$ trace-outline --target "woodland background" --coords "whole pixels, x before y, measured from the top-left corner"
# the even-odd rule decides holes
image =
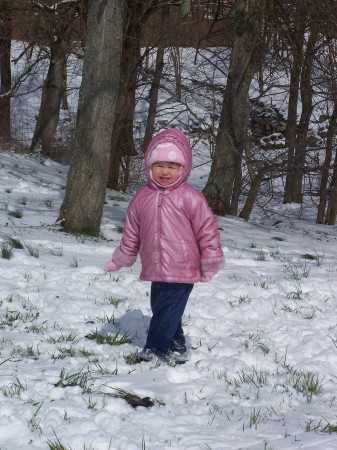
[[[150,138],[160,129],[187,123],[183,130],[194,143],[201,141],[209,147],[210,163],[209,177],[203,191],[216,215],[233,215],[248,220],[254,204],[274,200],[288,204],[302,204],[304,196],[309,196],[317,208],[317,223],[334,225],[337,217],[337,168],[336,145],[337,107],[336,76],[336,1],[324,0],[318,5],[314,0],[224,0],[220,1],[100,0],[77,1],[0,0],[0,147],[39,155],[70,165],[65,198],[59,212],[59,222],[65,230],[98,235],[107,187],[125,192],[134,190],[139,180],[138,168]],[[23,127],[14,127],[13,102],[20,102],[40,90],[40,108],[31,134]],[[68,98],[77,90],[79,99],[75,109],[70,108]],[[176,121],[168,122],[165,118],[166,108],[176,111]],[[23,51],[13,54],[13,42],[24,42]],[[76,87],[68,80],[76,75],[81,81]],[[69,67],[77,67],[78,73],[69,73]]]

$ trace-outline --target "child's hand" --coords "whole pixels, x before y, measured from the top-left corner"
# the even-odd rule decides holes
[[[117,271],[118,269],[118,267],[116,263],[111,260],[107,262],[104,266],[104,271],[106,272],[110,272]]]
[[[218,272],[223,266],[224,264],[224,259],[224,257],[215,259],[211,260],[207,260],[207,259],[201,261],[201,281],[203,282],[207,282],[211,280]]]
[[[211,280],[213,278],[215,274],[211,272],[204,272],[203,274],[202,272],[201,278],[201,282],[207,282]]]

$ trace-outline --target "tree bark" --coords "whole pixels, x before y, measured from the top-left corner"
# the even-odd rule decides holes
[[[31,144],[30,150],[33,152],[39,149],[44,156],[52,158],[56,131],[59,119],[61,104],[66,89],[64,75],[66,69],[67,59],[67,42],[63,39],[51,44],[51,52],[48,73],[43,85],[42,92],[41,103],[37,120]]]
[[[330,188],[330,194],[328,203],[326,223],[328,225],[335,225],[337,216],[337,153],[336,151],[335,160],[333,174],[331,183]]]
[[[141,34],[142,28],[147,17],[152,11],[152,5],[155,0],[147,0],[139,2],[132,0],[126,0],[127,8],[124,23],[124,35],[120,74],[121,72],[119,91],[116,106],[116,112],[113,127],[111,143],[108,181],[107,186],[112,189],[124,191],[129,183],[129,172],[127,169],[129,166],[130,158],[136,154],[133,136],[133,126],[135,107],[135,93],[137,85],[137,78],[140,65]],[[124,172],[121,177],[121,169],[124,165]]]
[[[10,107],[11,99],[9,94],[11,89],[11,62],[10,58],[11,52],[11,11],[9,5],[9,1],[1,1],[0,6],[0,80],[0,139],[5,142],[9,141],[11,137],[11,116]]]
[[[112,126],[115,113],[115,105],[118,92],[123,33],[123,20],[124,0],[88,0],[88,30],[83,69],[83,74],[77,116],[77,123],[75,135],[75,150],[72,164],[69,171],[65,198],[60,210],[59,219],[65,231],[87,233],[98,236],[106,191],[108,172],[109,152],[111,142]]]
[[[290,82],[289,94],[288,113],[286,140],[286,145],[288,149],[287,170],[284,198],[284,203],[290,203],[294,201],[293,193],[295,168],[295,155],[297,131],[297,113],[301,75],[303,60],[304,32],[305,34],[306,21],[303,16],[303,10],[298,0],[297,1],[294,7],[296,11],[294,19],[294,29],[291,42],[293,59],[291,63]]]
[[[70,43],[72,38],[73,26],[75,19],[79,17],[80,5],[68,3],[64,3],[52,12],[48,9],[44,10],[42,5],[38,11],[41,17],[45,16],[45,30],[50,48],[50,57],[48,73],[44,82],[42,90],[41,104],[31,144],[30,150],[33,152],[37,149],[46,157],[53,158],[55,136],[59,119],[61,106],[66,90],[66,81],[67,59]]]
[[[253,0],[249,2],[238,0],[236,4],[235,31],[229,71],[224,97],[218,132],[216,139],[216,145],[209,178],[205,187],[204,192],[210,206],[215,213],[221,215],[229,214],[236,215],[238,208],[238,198],[241,186],[241,164],[243,152],[247,143],[247,133],[249,121],[250,106],[249,99],[249,89],[254,72],[254,58],[263,23],[266,0]]]
[[[161,28],[163,31],[160,38],[157,49],[155,70],[152,83],[150,90],[149,97],[149,107],[142,149],[143,153],[145,153],[148,145],[151,140],[153,135],[156,115],[157,111],[158,97],[159,93],[160,83],[162,76],[164,65],[164,56],[166,45],[168,28],[169,18],[169,5],[165,4],[162,9],[162,19]]]
[[[320,199],[317,214],[316,223],[321,224],[325,223],[326,219],[326,208],[328,200],[328,185],[330,169],[332,158],[335,135],[337,127],[337,100],[335,100],[334,107],[332,114],[329,120],[329,125],[328,127],[326,140],[325,159],[322,168],[321,178],[320,185]]]
[[[312,99],[311,75],[315,53],[315,49],[318,33],[315,29],[310,34],[307,44],[305,53],[302,62],[300,81],[300,89],[302,108],[299,123],[297,129],[297,133],[293,133],[295,140],[295,146],[291,155],[292,165],[291,173],[287,173],[287,177],[285,191],[285,197],[286,203],[293,202],[298,203],[302,203],[303,199],[303,181],[305,166],[305,162],[306,144],[311,115],[313,110]]]

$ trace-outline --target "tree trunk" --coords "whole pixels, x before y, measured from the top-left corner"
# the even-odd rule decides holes
[[[61,39],[56,42],[51,42],[51,53],[48,73],[43,85],[41,103],[38,117],[31,144],[31,151],[33,152],[41,146],[41,153],[47,157],[53,157],[53,150],[56,131],[59,119],[61,104],[66,89],[64,75],[66,70],[67,58],[67,42]]]
[[[295,169],[295,155],[297,131],[297,113],[299,94],[300,82],[303,60],[304,35],[306,22],[303,17],[303,12],[301,7],[297,2],[296,7],[296,12],[294,20],[294,29],[292,43],[292,53],[293,59],[291,63],[290,84],[289,92],[288,115],[286,141],[286,145],[288,149],[287,170],[284,198],[284,203],[290,203],[295,201],[293,196]]]
[[[258,195],[259,189],[264,176],[265,172],[261,170],[254,177],[251,182],[250,188],[244,206],[241,211],[238,217],[248,220],[253,209],[257,195]]]
[[[329,121],[329,126],[328,126],[326,142],[325,159],[322,167],[322,171],[320,185],[320,198],[317,215],[316,221],[319,225],[325,223],[326,217],[325,213],[328,200],[328,185],[329,175],[332,158],[334,142],[337,125],[337,99],[334,104],[334,109]]]
[[[253,209],[257,195],[258,195],[259,189],[264,176],[268,171],[268,165],[266,164],[256,172],[254,167],[254,163],[251,150],[248,145],[246,151],[246,156],[247,170],[249,175],[250,181],[250,188],[244,205],[238,217],[248,220]]]
[[[31,144],[31,151],[40,150],[43,155],[47,157],[53,157],[54,144],[56,131],[59,120],[61,105],[65,97],[66,87],[67,58],[71,41],[73,37],[75,20],[79,18],[81,7],[80,3],[74,2],[59,2],[54,10],[48,8],[42,4],[35,4],[38,14],[43,18],[45,37],[48,41],[50,48],[50,57],[48,73],[43,85],[41,103],[39,112]]]
[[[247,133],[249,121],[250,106],[249,99],[249,89],[254,72],[254,57],[263,22],[266,0],[253,0],[249,2],[238,0],[236,4],[235,31],[229,71],[224,97],[215,150],[209,178],[205,187],[204,192],[210,206],[215,213],[220,215],[231,214],[236,215],[238,206],[238,196],[241,186],[241,165],[243,152],[247,143]]]
[[[176,99],[181,102],[182,96],[182,80],[181,65],[181,61],[180,48],[178,47],[172,47],[170,50],[171,57],[173,61],[174,73],[176,89]]]
[[[315,47],[318,34],[316,31],[312,31],[308,40],[306,48],[306,52],[304,56],[302,68],[300,88],[302,108],[298,127],[294,152],[293,165],[293,173],[291,177],[291,201],[297,203],[302,203],[303,199],[303,181],[305,166],[306,145],[309,126],[313,108],[312,101],[312,94],[311,75],[315,53]]]
[[[166,45],[168,28],[169,18],[169,5],[165,4],[162,9],[162,18],[161,29],[163,30],[158,45],[156,57],[156,61],[155,70],[151,87],[149,95],[149,107],[146,126],[143,143],[142,150],[145,154],[146,149],[152,138],[154,130],[155,121],[157,110],[158,98],[160,83],[162,76],[164,65],[164,56]]]
[[[137,83],[137,77],[140,64],[141,33],[145,18],[144,15],[145,2],[134,2],[134,0],[127,0],[128,7],[125,18],[124,29],[124,37],[120,71],[121,75],[118,96],[116,106],[116,111],[112,134],[108,180],[107,186],[112,189],[124,191],[128,185],[129,173],[125,171],[122,178],[120,175],[120,169],[124,164],[124,168],[129,167],[130,158],[136,154],[133,136],[133,126],[135,106],[135,94]],[[149,0],[145,3],[150,6],[153,0]]]
[[[122,157],[130,158],[130,156],[136,154],[133,136],[133,125],[135,106],[135,93],[137,82],[137,69],[139,66],[140,43],[131,39],[130,46],[124,50],[121,62],[121,75],[122,79],[119,88],[118,97],[116,103],[116,112],[113,127],[110,145],[110,159],[107,186],[111,189],[122,190],[125,185],[125,180],[120,181],[120,173]]]
[[[332,180],[330,187],[330,193],[327,211],[327,215],[326,222],[324,222],[328,225],[335,225],[337,216],[337,153],[336,151],[335,158],[334,169],[333,173]]]
[[[124,0],[88,0],[88,30],[83,69],[83,74],[77,116],[77,123],[75,135],[75,150],[72,164],[69,171],[65,198],[60,210],[59,219],[65,231],[88,233],[98,236],[105,198],[108,172],[109,152],[111,141],[112,127],[115,111],[115,105],[118,92],[123,33],[123,18]]]
[[[8,1],[1,1],[0,4],[0,76],[0,140],[7,142],[11,139],[11,130],[10,95],[5,95],[10,93],[11,87],[11,62],[10,58],[11,52],[11,12]]]

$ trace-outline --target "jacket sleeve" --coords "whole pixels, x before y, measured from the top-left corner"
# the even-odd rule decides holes
[[[124,228],[123,229],[122,237],[121,241],[119,245],[115,250],[112,255],[112,261],[116,264],[118,268],[125,267],[129,267],[133,265],[136,261],[139,249],[139,219],[137,209],[137,194],[131,201],[127,209]]]
[[[201,269],[202,281],[208,281],[224,266],[225,258],[221,247],[220,234],[218,230],[218,223],[213,213],[208,205],[207,200],[198,190],[192,201],[193,204],[191,213],[191,223],[199,248],[201,259]]]

